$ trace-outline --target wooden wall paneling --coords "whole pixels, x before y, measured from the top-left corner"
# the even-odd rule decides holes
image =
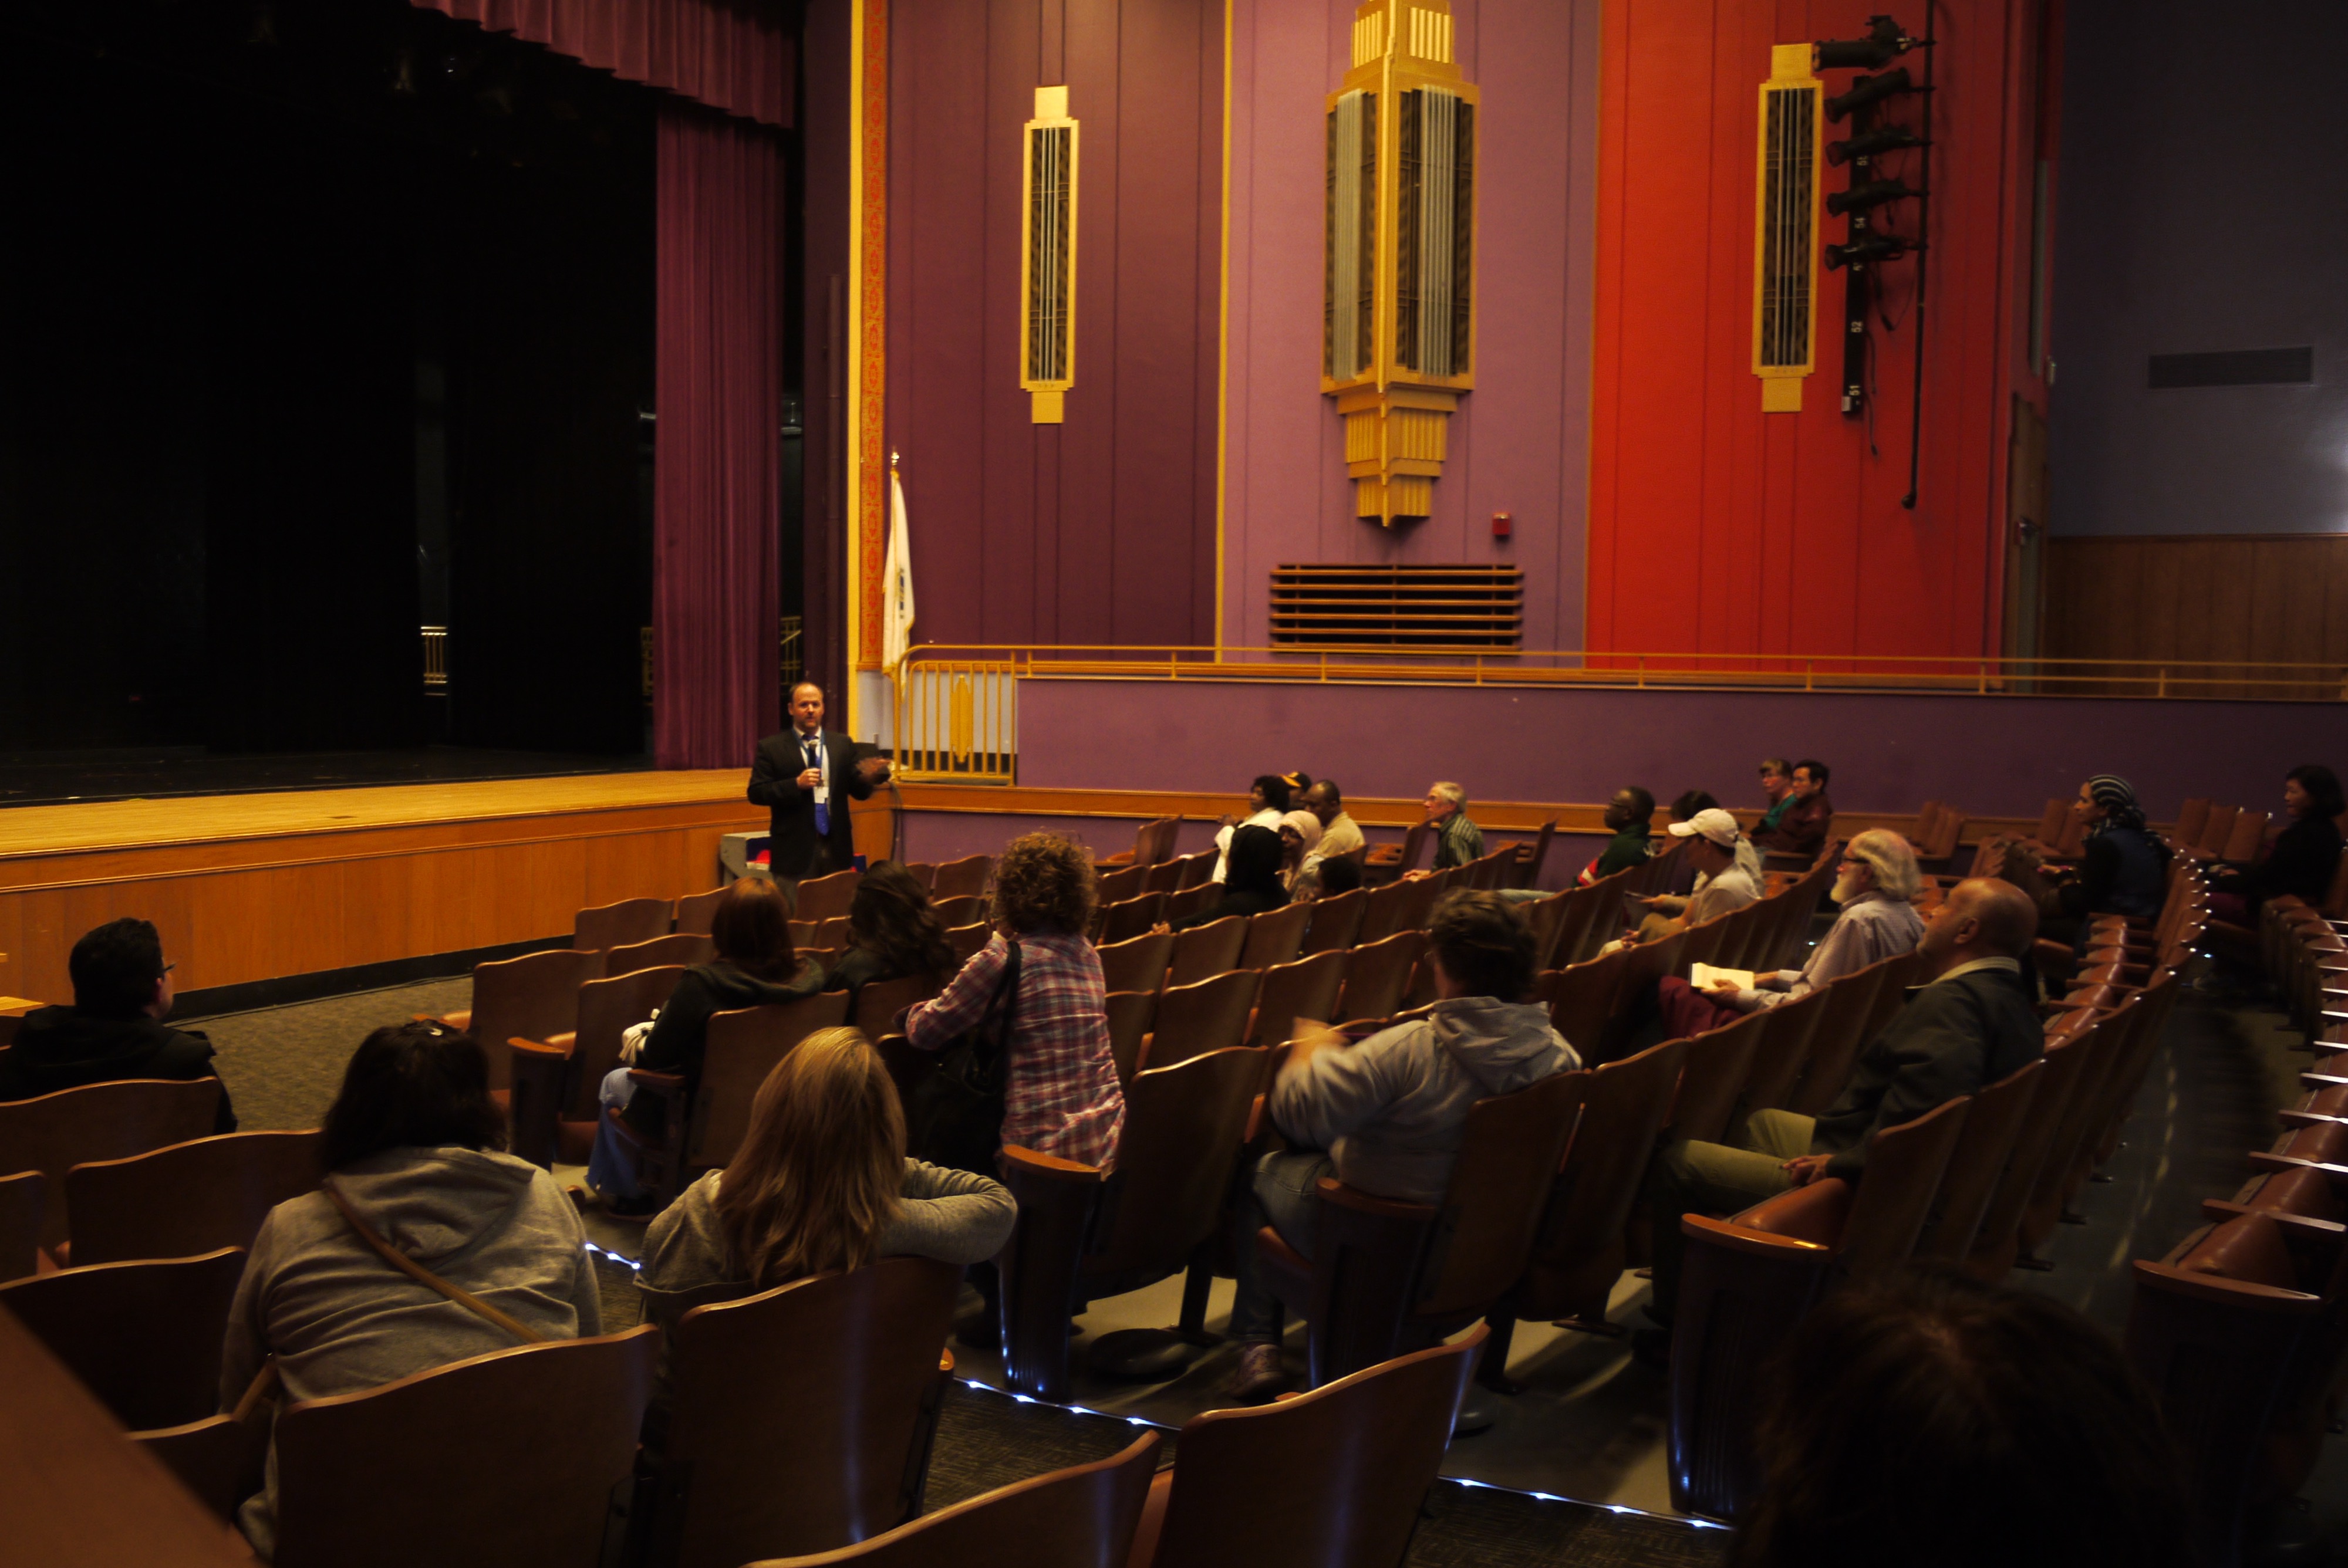
[[[2050,540],[2047,651],[2054,657],[2192,661],[2348,663],[2348,538],[2334,536],[2180,536],[2119,538],[2065,538]],[[2253,695],[2255,687],[2235,686],[2198,690],[2201,695]]]

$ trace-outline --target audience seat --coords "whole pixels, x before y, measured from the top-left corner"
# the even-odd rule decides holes
[[[45,1190],[50,1179],[38,1171],[26,1171],[0,1177],[0,1283],[33,1275],[41,1265],[40,1234],[42,1229]]]
[[[1175,933],[1165,984],[1169,988],[1192,984],[1235,969],[1247,939],[1249,922],[1244,917],[1231,916]]]
[[[2103,1043],[2092,1036],[2102,1027],[2097,1020],[2073,1033],[2050,1035],[2044,1055],[2040,1059],[2037,1083],[2004,1166],[1999,1173],[1979,1226],[1962,1263],[1965,1272],[1988,1283],[2001,1282],[2018,1261],[2024,1212],[2054,1146],[2058,1131],[2084,1077],[2093,1070]]]
[[[240,1504],[263,1487],[270,1431],[269,1409],[265,1404],[242,1421],[231,1414],[217,1414],[168,1427],[127,1432],[129,1440],[171,1472],[214,1517],[232,1527]]]
[[[979,897],[985,893],[990,880],[993,864],[992,857],[982,853],[938,865],[931,892],[934,901]]]
[[[2007,1168],[2045,1071],[2043,1057],[1975,1092],[1939,1186],[1924,1232],[1913,1245],[1913,1257],[1954,1265],[1967,1258],[1980,1235],[2001,1174]]]
[[[1250,1019],[1257,1002],[1263,977],[1260,971],[1236,968],[1189,985],[1170,985],[1158,995],[1150,1032],[1143,1044],[1139,1063],[1142,1070],[1168,1067],[1197,1056],[1245,1044]]]
[[[1070,1467],[1007,1485],[921,1518],[853,1547],[809,1557],[764,1560],[745,1568],[1123,1568],[1155,1470],[1160,1437],[1150,1431],[1110,1459]]]
[[[1352,948],[1347,967],[1335,1021],[1386,1018],[1399,1009],[1415,965],[1426,948],[1426,933],[1408,928]]]
[[[603,954],[572,949],[553,949],[475,966],[470,1009],[424,1020],[473,1036],[488,1058],[490,1088],[497,1091],[508,1091],[511,1081],[510,1040],[519,1038],[542,1043],[576,1030],[579,989],[585,982],[603,977]]]
[[[1163,917],[1169,921],[1184,920],[1205,911],[1220,901],[1223,893],[1223,884],[1203,881],[1166,896]]]
[[[1522,889],[1539,888],[1548,855],[1556,834],[1558,818],[1552,817],[1544,822],[1534,841],[1529,845],[1519,842],[1504,846],[1514,852],[1510,878],[1503,885]]]
[[[1765,1009],[1769,1021],[1761,1029],[1739,1097],[1725,1126],[1731,1132],[1741,1130],[1749,1115],[1759,1110],[1784,1108],[1808,1057],[1812,1037],[1827,1017],[1831,983]]]
[[[986,898],[983,895],[972,894],[951,897],[941,896],[933,900],[932,906],[942,924],[951,928],[973,923],[986,923],[989,914]]]
[[[1231,1568],[1239,1563],[1279,1564],[1285,1568],[1395,1568],[1404,1561],[1428,1491],[1436,1481],[1482,1338],[1480,1328],[1457,1342],[1413,1352],[1262,1409],[1211,1409],[1181,1428],[1177,1462],[1154,1477],[1135,1539],[1128,1568]]]
[[[1097,904],[1104,906],[1138,897],[1145,890],[1146,867],[1141,866],[1126,866],[1117,869],[1101,871],[1097,880],[1096,894]]]
[[[1240,968],[1263,969],[1293,961],[1300,956],[1303,937],[1313,915],[1313,906],[1303,903],[1293,903],[1278,909],[1257,914],[1250,918],[1245,941],[1237,963]]]
[[[1282,1303],[1307,1323],[1311,1383],[1316,1387],[1437,1339],[1495,1309],[1521,1277],[1586,1085],[1579,1074],[1564,1072],[1509,1094],[1478,1101],[1468,1112],[1446,1197],[1437,1205],[1373,1196],[1326,1176],[1318,1184],[1312,1258],[1306,1260],[1267,1225],[1256,1234],[1257,1260],[1262,1278]]]
[[[1552,894],[1528,905],[1524,910],[1534,942],[1533,967],[1537,972],[1556,967],[1553,958],[1575,897],[1573,889]]]
[[[1357,947],[1370,896],[1366,890],[1357,889],[1311,903],[1312,913],[1301,952],[1305,957]]]
[[[558,1160],[579,1163],[586,1159],[602,1111],[599,1094],[603,1078],[620,1066],[625,1030],[648,1020],[667,1002],[685,970],[680,966],[641,968],[586,981],[578,988],[574,1029],[540,1039],[519,1039],[510,1044],[511,1084],[509,1122],[511,1152],[548,1169]]]
[[[0,1164],[40,1173],[46,1179],[40,1242],[45,1248],[57,1248],[69,1235],[67,1173],[74,1165],[124,1157],[205,1137],[215,1128],[221,1085],[215,1078],[191,1080],[120,1080],[74,1088],[24,1101],[0,1103]]]
[[[1872,1037],[1872,1022],[1883,996],[1898,998],[1910,956],[1902,954],[1878,961],[1824,987],[1825,1003],[1808,1040],[1802,1070],[1782,1108],[1797,1114],[1816,1118],[1830,1108],[1842,1091],[1861,1050]]]
[[[689,967],[712,963],[716,958],[714,938],[703,933],[678,932],[613,948],[607,952],[604,972],[609,977],[619,977],[647,969],[672,967]]]
[[[316,1188],[324,1175],[322,1132],[263,1131],[210,1136],[123,1159],[82,1163],[72,1168],[65,1179],[72,1217],[71,1262],[77,1266],[144,1259],[185,1257],[222,1248],[249,1248],[272,1207]]]
[[[1104,907],[1101,913],[1100,930],[1096,941],[1104,946],[1118,945],[1149,934],[1155,926],[1167,918],[1168,894],[1161,891],[1152,891]]]
[[[905,870],[926,890],[933,890],[937,867],[933,863],[915,862],[903,863]]]
[[[1127,1118],[1113,1172],[1009,1145],[1003,1152],[1004,1178],[1020,1203],[1019,1223],[998,1261],[1002,1273],[1003,1334],[1006,1377],[1014,1390],[1053,1401],[1068,1397],[1068,1320],[1086,1301],[1124,1294],[1185,1270],[1220,1226],[1253,1102],[1265,1085],[1271,1052],[1259,1047],[1220,1050],[1138,1073],[1127,1091]],[[1204,1311],[1203,1272],[1196,1307]]]
[[[940,1364],[961,1279],[958,1268],[929,1259],[900,1256],[684,1312],[668,1324],[668,1413],[664,1441],[645,1454],[645,1502],[630,1532],[650,1547],[644,1562],[659,1568],[729,1568],[755,1558],[831,1551],[892,1529],[916,1514],[944,1378]]]
[[[1176,937],[1171,933],[1145,932],[1128,938],[1099,946],[1097,951],[1107,991],[1143,991],[1154,993],[1164,986]]]
[[[600,1559],[613,1491],[629,1478],[653,1382],[661,1331],[647,1324],[623,1334],[518,1347],[438,1367],[363,1392],[294,1404],[276,1421],[278,1568],[407,1568],[427,1561],[438,1568],[576,1568]]]
[[[798,882],[791,917],[796,921],[813,925],[848,915],[861,874],[851,868]]]
[[[1399,845],[1369,845],[1364,866],[1365,886],[1375,886],[1399,880],[1409,871],[1417,868],[1429,837],[1429,825],[1423,819],[1408,826]]]
[[[995,933],[993,926],[981,919],[967,925],[949,927],[945,935],[959,964],[965,961],[988,946]]]
[[[1622,1330],[1607,1319],[1608,1298],[1625,1265],[1625,1229],[1684,1072],[1692,1041],[1667,1041],[1622,1061],[1569,1075],[1577,1084],[1579,1103],[1563,1108],[1572,1124],[1563,1159],[1549,1185],[1528,1263],[1511,1290],[1486,1317],[1493,1330],[1478,1378],[1488,1387],[1514,1393],[1519,1388],[1505,1374],[1515,1323],[1520,1318],[1547,1318],[1586,1332],[1618,1335]]]
[[[1731,1023],[1687,1038],[1685,1054],[1675,1097],[1669,1107],[1670,1138],[1675,1142],[1730,1143],[1742,1123],[1733,1120],[1750,1076],[1756,1051],[1765,1035],[1776,1026],[1775,1009],[1764,1009],[1742,1016]]]
[[[602,954],[616,948],[644,942],[669,933],[674,915],[674,901],[645,897],[579,910],[574,920],[573,949]]]
[[[1267,968],[1247,1030],[1247,1042],[1275,1046],[1293,1038],[1299,1020],[1320,1023],[1333,1023],[1338,1011],[1338,1000],[1350,957],[1345,951],[1329,951]]]
[[[845,1024],[849,1001],[846,992],[827,992],[792,1001],[717,1012],[709,1019],[698,1087],[688,1096],[683,1075],[638,1070],[631,1071],[639,1091],[657,1095],[662,1110],[662,1133],[655,1139],[646,1140],[615,1112],[606,1112],[607,1121],[638,1150],[639,1182],[664,1205],[703,1171],[729,1164],[748,1126],[755,1093],[775,1064],[811,1031]]]
[[[674,930],[675,934],[710,935],[716,907],[728,889],[721,887],[703,893],[679,897],[675,902],[675,917]]]
[[[128,1429],[163,1428],[201,1419],[218,1409],[223,1345],[231,1305],[245,1265],[245,1248],[227,1247],[200,1255],[90,1265],[26,1277],[0,1286],[0,1307],[12,1312]]]
[[[1669,1470],[1673,1508],[1717,1520],[1735,1520],[1758,1491],[1760,1462],[1751,1438],[1766,1366],[1822,1292],[1839,1280],[1897,1267],[1913,1252],[1971,1104],[1962,1096],[1875,1136],[1869,1150],[1866,1179],[1856,1186],[1827,1177],[1774,1196],[1723,1222],[1692,1213],[1682,1217],[1686,1249],[1670,1368]]]
[[[1108,1034],[1121,1087],[1128,1084],[1139,1071],[1158,999],[1156,991],[1108,991],[1105,997]]]
[[[906,1009],[941,994],[946,978],[925,972],[921,974],[869,982],[852,992],[849,1022],[873,1041],[896,1030],[896,1020]]]
[[[2332,1384],[2341,1247],[2336,1235],[2322,1246],[2295,1241],[2272,1214],[2247,1214],[2192,1235],[2160,1261],[2138,1260],[2125,1344],[2129,1359],[2152,1390],[2182,1455],[2199,1517],[2200,1561],[2238,1563],[2242,1525],[2252,1510],[2289,1496],[2304,1481],[2322,1436],[2323,1398]]]
[[[1595,1061],[1622,988],[1628,950],[1622,950],[1550,972],[1543,988],[1550,1002],[1551,1024],[1588,1063]]]

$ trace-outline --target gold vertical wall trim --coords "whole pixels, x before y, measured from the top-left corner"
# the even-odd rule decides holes
[[[883,543],[887,536],[884,454],[888,103],[888,0],[854,0],[851,16],[850,259],[849,293],[849,470],[851,483],[848,510],[849,723],[852,732],[857,717],[853,672],[878,669],[882,600]]]
[[[1232,114],[1233,1],[1225,0],[1223,8],[1220,267],[1218,394],[1214,575],[1213,590],[1216,662],[1223,661],[1225,641],[1226,519],[1230,403],[1231,259]]]
[[[1812,44],[1774,45],[1771,77],[1759,88],[1756,200],[1753,370],[1761,382],[1763,413],[1799,413],[1804,382],[1815,368],[1818,288],[1823,87],[1812,70]],[[1801,313],[1799,359],[1792,356],[1784,321],[1788,284],[1797,285]]]
[[[1031,394],[1031,422],[1037,424],[1063,423],[1066,393],[1073,386],[1075,309],[1076,278],[1080,125],[1069,114],[1069,88],[1065,84],[1036,87],[1034,97],[1035,116],[1022,128],[1021,387]],[[1052,200],[1052,188],[1065,193],[1065,206]],[[1050,363],[1038,363],[1039,347]],[[1039,193],[1038,179],[1049,182]]]

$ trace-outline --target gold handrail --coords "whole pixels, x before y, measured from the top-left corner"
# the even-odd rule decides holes
[[[1084,644],[924,644],[909,653],[906,671],[949,661],[1003,671],[1016,679],[1288,681],[1371,683],[1465,683],[1498,686],[1671,687],[1797,692],[1908,691],[1979,695],[2076,695],[2335,702],[2348,700],[2348,663],[1831,653],[1669,652],[1622,651],[1524,651],[1455,646],[1399,649],[1385,645],[1334,644],[1300,648]]]

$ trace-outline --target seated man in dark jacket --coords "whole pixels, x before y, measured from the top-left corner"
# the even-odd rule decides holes
[[[1872,1137],[1883,1128],[1898,1125],[2014,1072],[2044,1052],[2044,1034],[2029,978],[2020,965],[2035,938],[2036,910],[2026,895],[2004,881],[1977,877],[1953,888],[1918,947],[1931,980],[1912,989],[1900,1013],[1859,1055],[1847,1085],[1827,1112],[1815,1120],[1779,1110],[1760,1110],[1748,1118],[1739,1147],[1684,1141],[1663,1150],[1652,1173],[1654,1316],[1666,1323],[1674,1307],[1683,1248],[1680,1217],[1685,1212],[1732,1214],[1778,1193],[1825,1177],[1860,1181]]]
[[[9,1050],[0,1054],[0,1102],[19,1101],[100,1081],[149,1079],[189,1080],[218,1076],[211,1064],[214,1050],[203,1034],[173,1030],[163,1023],[174,1002],[173,986],[155,926],[143,919],[121,918],[87,932],[74,946],[68,960],[76,1003],[42,1008],[25,1016]],[[238,1123],[223,1085],[218,1102],[215,1132],[233,1132]]]
[[[1823,848],[1832,829],[1833,809],[1826,792],[1830,769],[1819,760],[1806,759],[1796,765],[1792,778],[1792,803],[1772,826],[1760,827],[1751,835],[1753,843],[1765,853],[1783,853],[1814,859]]]

